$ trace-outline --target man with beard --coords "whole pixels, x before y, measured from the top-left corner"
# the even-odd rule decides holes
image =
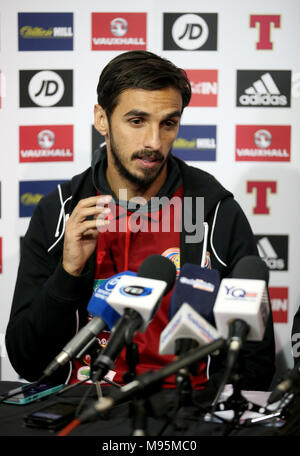
[[[44,369],[81,327],[88,322],[87,305],[95,287],[101,281],[123,271],[137,271],[144,259],[153,254],[159,254],[171,259],[179,272],[183,264],[190,263],[219,270],[221,278],[228,276],[240,258],[258,253],[250,226],[242,210],[231,194],[210,174],[190,166],[172,156],[171,151],[178,132],[181,115],[191,98],[191,87],[184,71],[165,59],[147,51],[131,51],[117,56],[103,70],[97,87],[98,103],[94,108],[94,126],[105,139],[105,143],[95,154],[91,167],[41,200],[34,213],[25,237],[10,319],[6,336],[7,350],[12,364],[18,373],[28,380],[35,380],[40,377]],[[274,373],[274,340],[271,316],[263,342],[249,344],[245,351],[245,374],[243,385],[245,389],[267,389]],[[138,346],[139,358],[137,374],[166,365],[174,356],[159,356],[159,336],[168,322],[168,311],[171,295],[171,291],[163,299],[159,309],[144,333],[137,333],[134,339]],[[186,221],[182,219],[182,212],[167,203],[162,207],[152,204],[155,198],[182,202],[186,198],[204,197],[204,220],[208,227],[205,237],[188,243],[186,235]],[[57,372],[56,379],[68,384],[89,378],[89,358],[86,354],[79,360],[74,361]],[[109,373],[109,378],[118,383],[123,383],[123,374],[128,370],[125,348]],[[199,373],[192,378],[194,388],[204,388],[209,377],[208,364],[204,361],[199,364]],[[109,331],[99,335],[99,343],[104,346],[109,338]],[[167,378],[164,387],[175,387],[174,378]],[[169,218],[169,229],[165,231],[163,222],[166,212]],[[203,222],[194,214],[199,224]]]

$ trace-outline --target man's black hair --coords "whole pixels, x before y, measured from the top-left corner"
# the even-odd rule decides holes
[[[119,96],[124,90],[131,89],[157,90],[169,87],[173,87],[181,93],[182,99],[182,110],[188,105],[191,97],[191,85],[184,70],[181,69],[168,60],[148,51],[131,51],[120,54],[110,61],[103,70],[100,76],[97,88],[98,99],[98,103],[105,111],[109,119],[117,104]]]

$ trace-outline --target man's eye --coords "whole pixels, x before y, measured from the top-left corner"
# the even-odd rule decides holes
[[[130,119],[130,123],[135,124],[133,125],[138,125],[142,123],[142,119],[138,118],[133,118],[135,119]]]
[[[166,126],[169,127],[176,127],[178,123],[177,121],[171,120],[166,120],[165,123]]]

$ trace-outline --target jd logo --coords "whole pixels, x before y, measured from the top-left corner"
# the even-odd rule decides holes
[[[216,13],[164,13],[163,46],[164,50],[182,50],[186,51],[207,50],[217,50],[217,23],[218,17]]]
[[[39,71],[31,70],[20,70],[20,107],[42,107],[65,106],[73,106],[73,74],[72,70],[43,70]]]
[[[46,107],[56,105],[60,101],[63,96],[65,87],[63,79],[55,72],[51,71],[42,71],[33,76],[33,77],[30,81],[28,88],[28,92],[30,97],[34,103],[40,106]]]
[[[172,33],[173,39],[177,45],[183,49],[190,50],[194,50],[200,48],[207,40],[209,31],[207,24],[204,19],[197,15],[193,14],[186,14],[181,16],[175,21],[172,29]]]

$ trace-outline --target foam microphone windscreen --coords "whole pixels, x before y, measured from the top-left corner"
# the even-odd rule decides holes
[[[268,286],[269,278],[269,271],[264,261],[258,256],[251,255],[253,256],[246,256],[241,258],[234,267],[230,277],[234,278],[247,279],[260,280],[264,280]]]
[[[155,254],[146,258],[141,265],[138,270],[138,276],[157,280],[161,280],[167,283],[167,286],[164,293],[166,295],[172,288],[175,282],[176,276],[176,268],[173,262],[167,258],[162,256],[163,255]]]
[[[181,269],[180,275],[175,286],[172,296],[169,309],[169,319],[170,321],[178,310],[179,310],[183,303],[187,303],[211,324],[214,324],[213,309],[220,283],[220,275],[218,271],[214,269],[206,269],[194,264],[186,263]]]

